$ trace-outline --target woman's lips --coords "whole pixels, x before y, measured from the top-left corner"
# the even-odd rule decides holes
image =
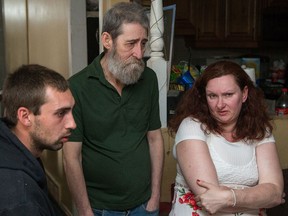
[[[227,115],[228,111],[218,111],[218,113],[217,111],[218,115],[223,116]]]

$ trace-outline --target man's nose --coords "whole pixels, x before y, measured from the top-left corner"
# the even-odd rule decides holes
[[[68,118],[67,120],[66,127],[67,128],[71,129],[75,129],[76,128],[76,124],[73,116],[72,113],[71,113]]]
[[[133,50],[133,56],[137,58],[138,59],[142,59],[143,58],[144,50],[144,49],[140,43],[136,45],[135,46]]]

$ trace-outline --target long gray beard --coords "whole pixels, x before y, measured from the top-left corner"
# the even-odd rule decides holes
[[[133,57],[131,57],[127,60],[126,61],[122,61],[118,58],[117,54],[113,54],[108,57],[108,70],[112,73],[115,78],[123,84],[128,85],[135,84],[139,79],[144,70],[145,64],[143,60],[139,60]]]

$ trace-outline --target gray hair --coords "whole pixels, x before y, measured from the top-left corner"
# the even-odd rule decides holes
[[[103,20],[103,24],[102,33],[106,32],[110,34],[112,38],[112,40],[116,39],[121,33],[122,35],[122,24],[135,23],[137,23],[144,27],[148,35],[149,27],[149,20],[147,15],[147,11],[145,11],[145,8],[140,5],[136,3],[130,2],[121,2],[117,4],[116,4],[109,10],[107,12],[104,16]]]

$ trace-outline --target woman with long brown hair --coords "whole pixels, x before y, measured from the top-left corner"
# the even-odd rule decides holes
[[[272,131],[271,119],[267,113],[263,93],[255,86],[247,74],[238,64],[228,61],[219,61],[208,66],[204,72],[196,81],[193,87],[185,93],[176,110],[176,115],[169,123],[169,129],[172,134],[176,133],[173,152],[177,162],[177,171],[174,200],[170,216],[179,215],[207,215],[211,214],[224,216],[240,215],[247,216],[266,215],[265,208],[270,208],[285,202],[282,198],[283,190],[283,178]]]

